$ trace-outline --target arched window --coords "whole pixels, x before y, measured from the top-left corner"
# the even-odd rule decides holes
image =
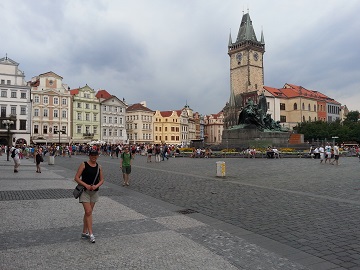
[[[316,113],[316,105],[314,105],[314,110]]]
[[[311,108],[309,103],[308,106],[308,111],[311,111]]]
[[[302,110],[305,110],[305,106],[303,102],[302,105]]]
[[[305,116],[303,116],[303,122],[305,122]]]
[[[296,109],[297,111],[297,103],[294,103],[293,107],[295,111]]]

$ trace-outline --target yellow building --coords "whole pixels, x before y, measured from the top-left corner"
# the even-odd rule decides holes
[[[154,116],[154,144],[160,144],[164,143],[177,145],[181,144],[181,120],[180,116],[182,111],[162,111],[156,110]]]

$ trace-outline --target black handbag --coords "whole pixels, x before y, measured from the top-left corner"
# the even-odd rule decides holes
[[[75,188],[73,192],[73,195],[75,199],[79,198],[85,189],[85,187],[79,184],[75,187]],[[93,184],[94,184],[99,174],[99,164],[98,167],[97,173],[94,179]]]

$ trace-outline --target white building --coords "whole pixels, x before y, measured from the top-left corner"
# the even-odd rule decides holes
[[[99,90],[96,96],[100,100],[101,133],[100,140],[110,144],[118,144],[127,143],[127,133],[125,128],[126,116],[126,106],[125,102],[119,99],[115,96],[111,95],[105,90]]]
[[[6,57],[0,59],[0,89],[1,93],[0,98],[0,144],[7,144],[10,136],[10,143],[14,145],[17,144],[22,145],[30,143],[31,117],[30,87],[27,86],[24,73],[18,68],[19,64],[6,56]],[[10,135],[7,129],[3,122],[5,120],[10,120],[14,122],[10,126]]]

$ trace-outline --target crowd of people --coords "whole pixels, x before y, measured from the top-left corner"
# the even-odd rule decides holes
[[[320,159],[320,163],[328,164],[335,165],[333,164],[339,165],[340,149],[337,143],[333,145],[329,144],[331,143],[326,143],[326,145],[320,145],[319,147],[311,146],[310,149],[309,153],[312,159]]]

